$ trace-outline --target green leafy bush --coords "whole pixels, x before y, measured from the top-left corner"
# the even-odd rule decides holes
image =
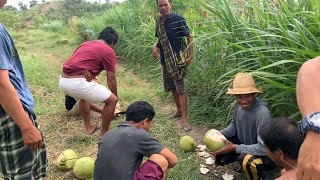
[[[57,32],[62,31],[66,29],[66,27],[63,21],[56,20],[52,20],[54,21],[51,21],[44,23],[39,26],[40,28],[41,29],[46,31]]]
[[[21,18],[17,12],[11,11],[4,11],[0,10],[0,22],[5,26],[9,28],[14,28],[16,24],[20,22]]]

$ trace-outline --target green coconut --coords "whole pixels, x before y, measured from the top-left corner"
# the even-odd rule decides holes
[[[83,157],[76,161],[73,171],[74,174],[77,178],[82,179],[88,179],[92,178],[94,169],[94,163],[95,161],[90,157]]]
[[[222,140],[226,138],[220,133],[216,130],[215,129],[211,129],[205,134],[204,141],[207,148],[208,149],[212,152],[215,152],[219,150],[223,147],[225,146],[225,144]]]
[[[197,143],[196,142],[192,137],[188,136],[183,136],[180,140],[179,147],[185,152],[191,152],[195,151],[196,147],[197,147]]]
[[[75,163],[78,159],[78,157],[75,151],[71,150],[72,149],[68,149],[64,151],[63,151],[58,157],[55,163],[58,169],[63,170],[69,170],[73,168]]]

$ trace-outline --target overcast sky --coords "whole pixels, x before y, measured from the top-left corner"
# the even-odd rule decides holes
[[[27,5],[29,8],[29,2],[32,0],[7,0],[7,4],[5,5],[11,5],[15,7],[18,7],[18,2],[22,2],[22,3]],[[92,2],[99,2],[99,0],[87,0],[85,1]],[[111,0],[117,2],[121,2],[125,0]],[[43,1],[41,0],[36,0],[39,2],[37,3],[41,3]],[[105,0],[100,0],[100,2],[105,2]],[[45,0],[46,2],[49,1],[53,1],[51,0]]]

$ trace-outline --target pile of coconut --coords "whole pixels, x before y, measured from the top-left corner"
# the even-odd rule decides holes
[[[225,136],[224,135],[220,133],[220,131],[214,129],[210,129],[205,135],[203,140],[205,144],[206,145],[197,145],[197,143],[193,138],[189,136],[185,136],[181,137],[179,144],[179,147],[185,152],[195,152],[197,153],[197,157],[201,159],[200,168],[200,173],[204,175],[205,175],[210,171],[207,167],[214,166],[215,166],[215,159],[213,155],[213,153],[219,150],[225,146],[224,140],[226,140]],[[233,175],[231,175],[226,173],[221,176],[225,180],[232,180],[234,179]],[[218,175],[216,169],[214,173],[217,177]]]
[[[95,161],[90,157],[85,157],[79,158],[75,151],[71,150],[72,149],[68,149],[64,151],[58,156],[58,157],[55,163],[58,169],[63,170],[72,170],[74,175],[79,179],[84,180],[93,179],[94,163]]]

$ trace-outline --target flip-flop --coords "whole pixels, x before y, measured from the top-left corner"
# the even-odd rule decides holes
[[[170,117],[175,118],[182,117],[182,115],[180,114],[175,113]]]
[[[183,124],[182,122],[182,128],[184,132],[188,132],[192,130],[191,124],[190,126],[189,124],[184,122]]]

